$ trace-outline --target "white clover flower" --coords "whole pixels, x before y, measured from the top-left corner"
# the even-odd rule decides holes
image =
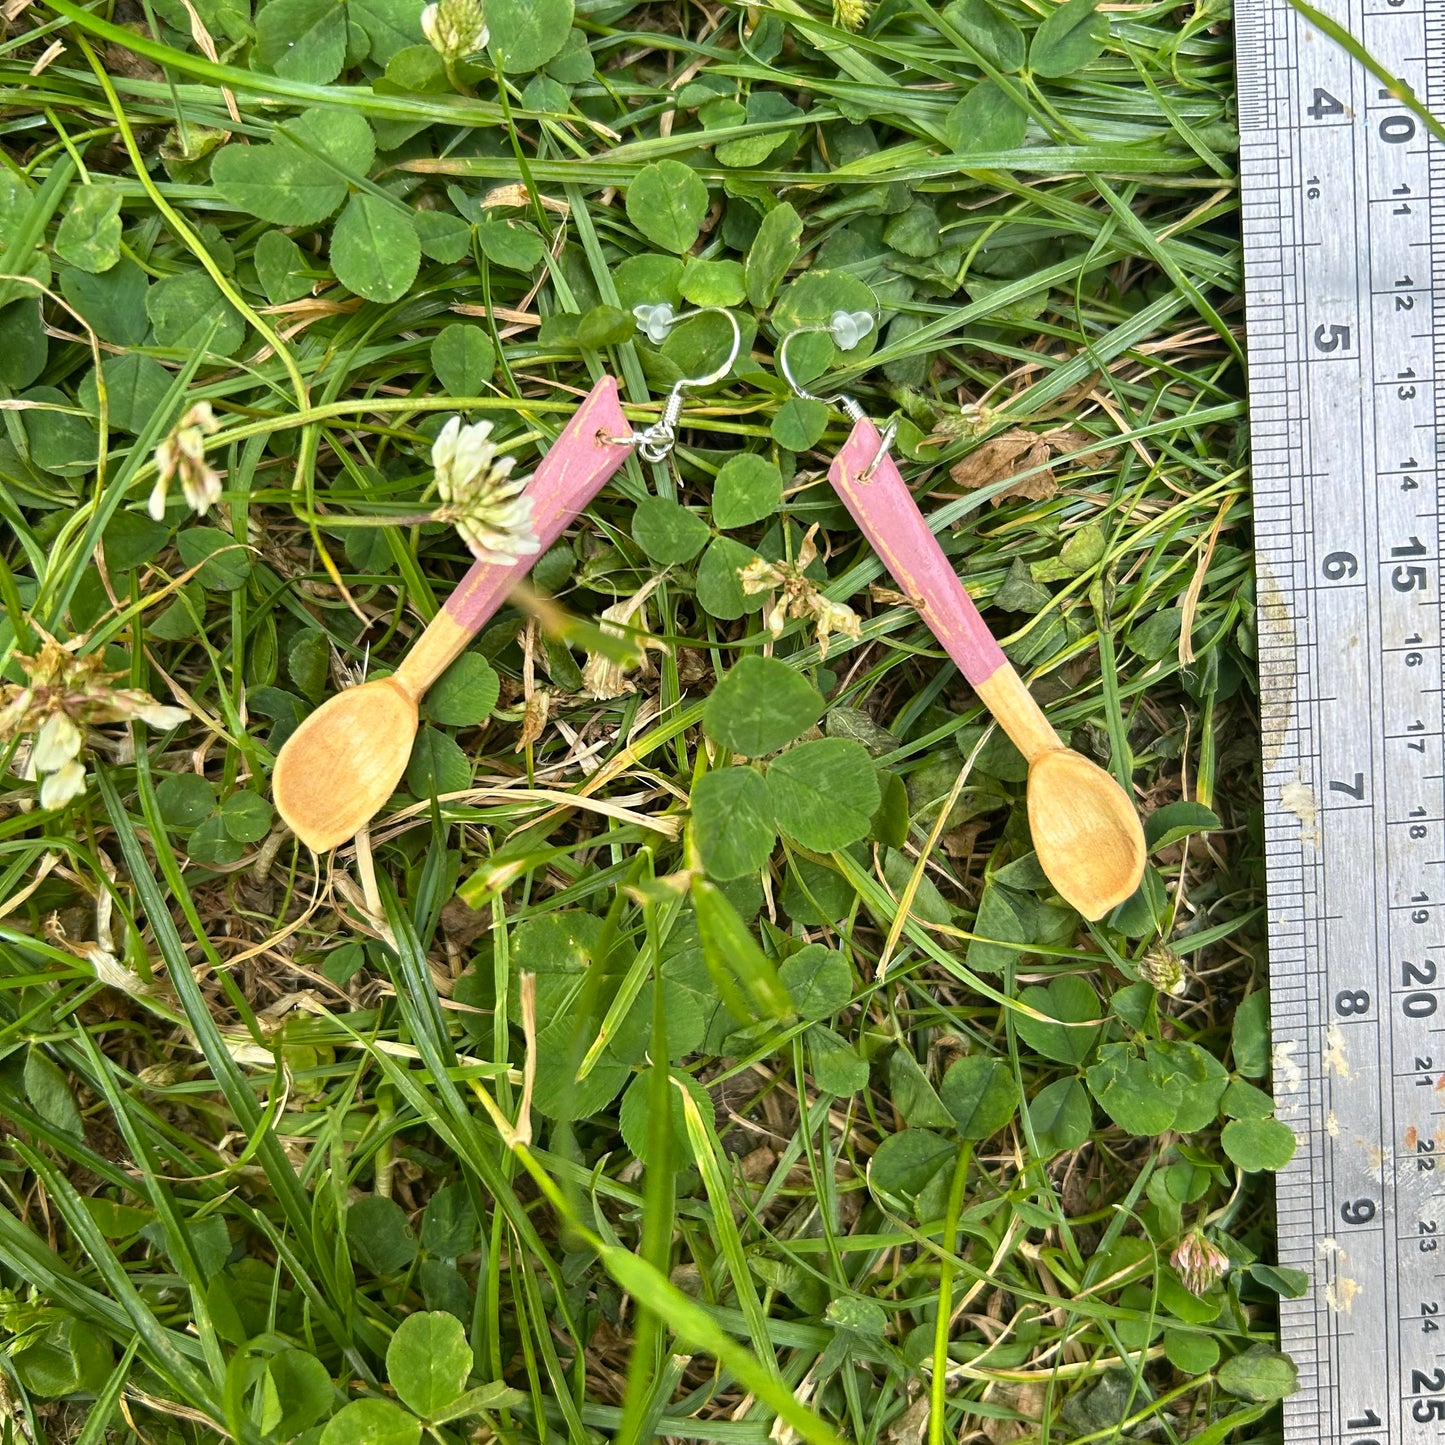
[[[179,726],[188,720],[189,714],[184,708],[160,704],[146,694],[125,690],[125,696],[140,699],[133,703],[133,715],[150,726],[160,728],[170,728]]]
[[[1200,1231],[1195,1229],[1181,1241],[1172,1254],[1170,1261],[1187,1289],[1197,1296],[1204,1296],[1229,1269],[1229,1259],[1219,1248],[1206,1239]]]
[[[55,771],[46,773],[41,782],[39,793],[40,806],[44,809],[59,809],[84,793],[86,786],[86,775],[84,765],[74,758]]]
[[[427,40],[436,51],[449,61],[457,61],[479,52],[487,46],[489,39],[484,10],[478,0],[437,0],[422,11],[420,23]]]
[[[496,444],[490,440],[492,424],[487,420],[463,426],[459,417],[452,417],[441,430],[431,450],[437,488],[444,504],[433,512],[433,519],[453,524],[474,555],[483,561],[506,564],[540,552],[540,543],[532,529],[532,501],[524,492],[530,477],[513,478],[514,456],[498,456]]]
[[[162,520],[170,485],[178,472],[187,504],[201,517],[221,498],[221,475],[205,461],[205,437],[217,432],[219,425],[208,402],[202,401],[189,408],[178,424],[157,447],[154,456],[159,475],[148,501],[148,511],[153,520]]]
[[[37,773],[48,773],[57,771],[78,757],[83,740],[80,730],[70,718],[62,713],[55,713],[46,718],[37,732],[31,755],[31,762]]]
[[[169,487],[170,477],[159,474],[147,501],[147,511],[152,520],[159,521],[163,520]],[[159,466],[160,460],[158,447],[156,460]]]

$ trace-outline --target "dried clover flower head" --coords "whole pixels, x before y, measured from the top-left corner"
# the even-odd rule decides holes
[[[453,524],[472,552],[482,561],[505,564],[540,552],[540,543],[532,530],[532,502],[523,492],[530,477],[512,478],[515,457],[497,455],[497,446],[490,438],[492,424],[487,420],[463,426],[459,417],[450,418],[431,448],[436,481],[443,504],[431,514],[435,520]]]
[[[122,674],[105,671],[102,653],[77,656],[42,632],[43,644],[36,656],[14,655],[27,676],[24,685],[0,684],[0,745],[28,735],[32,740],[25,775],[40,778],[39,801],[43,808],[60,808],[85,791],[86,771],[79,757],[84,741],[82,726],[139,719],[159,728],[177,726],[188,718],[186,710],[161,704],[142,690],[114,688],[110,683]]]
[[[1219,1248],[1206,1239],[1199,1230],[1195,1229],[1183,1239],[1173,1252],[1170,1261],[1187,1289],[1197,1296],[1203,1296],[1222,1278],[1229,1268],[1229,1259]]]
[[[803,575],[819,554],[814,539],[818,529],[815,524],[807,533],[794,562],[769,562],[757,556],[738,571],[744,594],[773,593],[777,594],[765,617],[765,624],[774,637],[781,634],[788,618],[812,617],[821,658],[827,656],[829,636],[835,631],[855,640],[861,635],[861,619],[847,606],[824,597],[815,583]]]
[[[870,7],[867,0],[834,0],[834,22],[841,28],[854,32],[860,31],[868,19]]]
[[[1159,944],[1147,950],[1139,964],[1139,971],[1143,978],[1160,992],[1172,997],[1183,995],[1187,985],[1187,975],[1182,958],[1165,944]]]
[[[483,6],[476,0],[437,0],[423,10],[420,23],[427,40],[438,53],[450,61],[461,60],[484,49],[490,39]]]
[[[932,428],[933,437],[946,440],[961,439],[969,440],[981,437],[989,431],[997,417],[995,411],[981,402],[971,402],[961,406],[956,413],[942,413],[935,418]]]
[[[582,691],[585,696],[597,699],[615,698],[635,689],[635,685],[626,678],[626,673],[639,667],[647,669],[646,650],[650,647],[663,651],[668,650],[665,643],[639,636],[632,641],[636,649],[629,660],[589,648],[582,670]],[[645,601],[663,580],[662,574],[648,580],[640,590],[605,609],[599,617],[600,631],[620,640],[627,640],[628,634],[623,630],[640,611],[639,631],[646,633]]]
[[[171,482],[179,472],[186,503],[201,517],[221,498],[221,474],[207,464],[205,457],[205,437],[217,432],[219,425],[208,402],[202,401],[190,407],[177,425],[157,447],[154,456],[159,475],[148,501],[148,511],[153,520],[162,520]]]

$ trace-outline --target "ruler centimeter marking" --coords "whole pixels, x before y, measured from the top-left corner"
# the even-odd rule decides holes
[[[1408,1445],[1445,1440],[1445,731],[1438,450],[1445,396],[1445,151],[1377,80],[1280,0],[1244,0],[1236,7],[1243,223],[1249,345],[1275,1090],[1279,1114],[1300,1137],[1296,1158],[1277,1180],[1280,1262],[1310,1272],[1310,1293],[1281,1304],[1282,1344],[1300,1366],[1301,1389],[1284,1404],[1290,1444]],[[1445,114],[1445,0],[1329,0],[1321,7],[1440,114]]]

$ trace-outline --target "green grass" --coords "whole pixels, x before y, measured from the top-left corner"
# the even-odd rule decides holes
[[[500,83],[490,59],[445,64],[423,43],[416,0],[237,3],[170,0],[98,8],[36,0],[0,38],[0,273],[0,352],[0,652],[13,685],[47,633],[189,716],[173,729],[104,721],[86,731],[87,791],[64,809],[39,809],[22,727],[0,749],[0,1263],[4,1438],[58,1442],[322,1441],[490,1440],[1220,1441],[1277,1439],[1276,1293],[1303,1285],[1270,1269],[1277,1132],[1266,1114],[1265,951],[1231,38],[1218,5],[1054,12],[1047,0],[881,1],[857,34],[817,0],[706,6],[580,0],[537,4],[492,0],[492,45],[518,67]],[[285,735],[344,680],[394,666],[470,560],[449,526],[414,521],[437,504],[427,450],[445,416],[487,417],[527,470],[595,379],[615,372],[636,426],[723,342],[712,317],[653,347],[631,330],[632,304],[683,298],[734,304],[747,346],[730,379],[693,395],[669,465],[628,464],[534,574],[570,617],[561,636],[504,609],[437,698],[406,782],[360,846],[318,862],[273,817],[268,776]],[[1131,786],[1155,847],[1145,888],[1110,919],[1083,925],[1032,862],[1019,764],[826,488],[826,458],[847,432],[836,409],[812,446],[773,364],[786,326],[877,305],[883,327],[833,373],[897,438],[903,471],[977,600],[1063,736]],[[828,700],[814,731],[794,725],[826,791],[876,778],[882,809],[835,852],[808,843],[840,807],[759,826],[739,871],[690,797],[728,763],[729,718],[705,701],[740,658],[778,658]],[[810,580],[862,622],[822,652],[805,615],[772,636],[735,574],[753,556],[786,563],[817,526]],[[162,523],[146,516],[158,444],[197,401],[214,408],[222,503],[198,520],[173,486]],[[662,644],[614,699],[584,694],[586,622],[648,587],[632,623]],[[709,510],[718,471],[741,451],[777,467],[783,500],[745,526],[717,527]],[[632,518],[649,494],[689,508],[709,534],[680,561]],[[1199,1227],[1232,1265],[1202,1301],[1186,1292],[1169,1256]]]

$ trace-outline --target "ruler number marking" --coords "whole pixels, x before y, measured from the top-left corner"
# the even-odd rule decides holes
[[[1384,117],[1379,123],[1377,129],[1381,139],[1391,144],[1404,144],[1413,139],[1416,133],[1415,120],[1407,113],[1398,113]],[[1400,99],[1390,88],[1382,88],[1377,93],[1379,100]]]
[[[1424,567],[1411,565],[1396,565],[1391,574],[1392,587],[1398,592],[1427,591],[1429,587],[1427,571]],[[1412,534],[1407,544],[1390,547],[1391,559],[1425,557],[1428,550],[1418,537]]]
[[[1431,1017],[1438,1011],[1438,998],[1434,992],[1428,991],[1437,983],[1438,969],[1436,963],[1427,957],[1419,961],[1401,960],[1402,988],[1415,990],[1404,995],[1400,1000],[1401,1011],[1407,1018],[1416,1020]],[[1417,1154],[1429,1154],[1434,1152],[1434,1140],[1419,1140]],[[1422,1170],[1435,1168],[1432,1160],[1418,1165]]]
[[[1428,1373],[1417,1369],[1411,1371],[1411,1396],[1430,1395],[1437,1398],[1413,1400],[1411,1408],[1411,1416],[1416,1422],[1445,1421],[1445,1398],[1438,1397],[1445,1389],[1445,1371],[1438,1368]]]
[[[1327,1044],[1323,1068],[1303,1057],[1308,1155],[1279,1186],[1281,1248],[1315,1275],[1314,1301],[1284,1309],[1283,1346],[1302,1362],[1302,1389],[1284,1412],[1287,1445],[1445,1445],[1445,1250],[1445,949],[1445,802],[1441,672],[1445,669],[1445,181],[1445,153],[1407,110],[1412,88],[1436,106],[1445,90],[1445,1],[1389,0],[1330,7],[1407,85],[1385,83],[1338,51],[1284,0],[1266,0],[1239,29],[1241,112],[1248,135],[1242,163],[1250,333],[1261,367],[1253,389],[1260,569],[1296,631],[1265,696],[1262,722],[1281,776],[1293,771],[1318,802],[1318,824],[1300,827],[1288,798],[1268,818],[1272,972],[1289,1037]],[[1377,1067],[1383,1087],[1334,1085],[1329,1074],[1347,1057],[1351,1069]]]

